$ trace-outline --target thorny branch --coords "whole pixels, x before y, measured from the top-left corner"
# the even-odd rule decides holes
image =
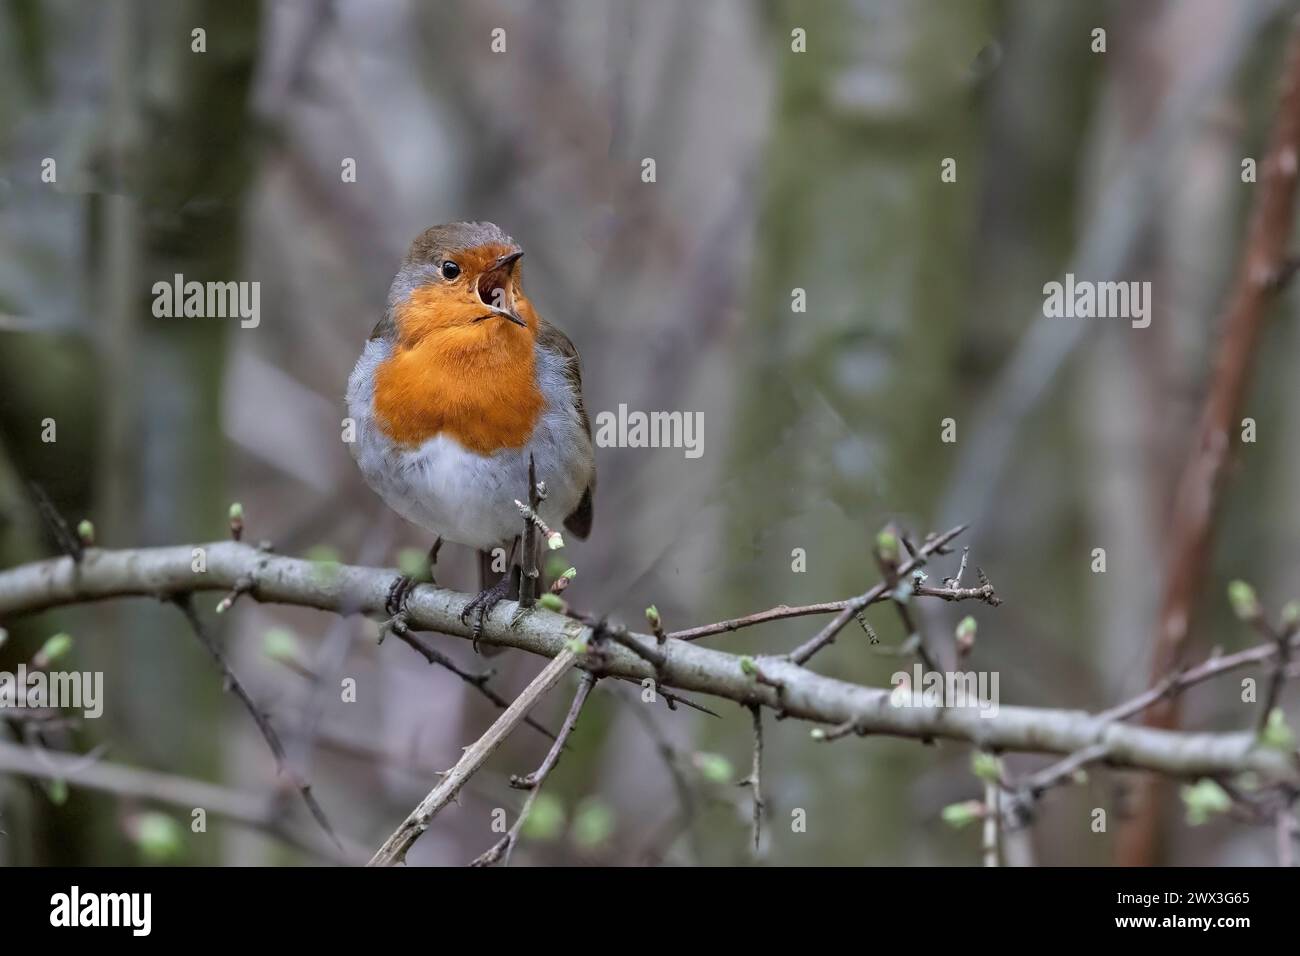
[[[762,794],[762,766],[763,744],[762,711],[758,705],[749,706],[753,729],[753,752],[751,772],[748,776],[739,782],[739,786],[748,786],[752,792],[752,852],[756,859],[760,856],[762,824],[765,804]]]
[[[391,866],[403,862],[410,847],[427,829],[434,816],[450,802],[468,780],[521,722],[527,711],[573,667],[576,658],[571,650],[566,649],[559,652],[479,740],[466,749],[464,755],[383,844],[369,862],[369,866]]]
[[[429,664],[436,664],[451,672],[482,695],[499,709],[505,710],[511,702],[487,684],[495,672],[491,669],[477,673],[472,672],[460,666],[453,660],[411,632],[403,623],[401,626],[390,628],[391,633],[423,657]],[[555,735],[532,717],[525,717],[524,723],[551,740],[555,740]]]
[[[538,769],[523,778],[513,777],[510,782],[512,787],[530,791],[517,819],[503,838],[487,851],[472,862],[471,866],[490,866],[502,861],[507,867],[521,830],[545,781],[557,763],[567,741],[574,730],[585,702],[597,679],[591,672],[584,672],[565,720],[557,737]]]
[[[995,716],[981,716],[971,707],[892,707],[890,689],[859,686],[815,673],[802,665],[864,607],[887,596],[885,585],[877,585],[855,598],[813,610],[781,608],[766,613],[768,619],[836,611],[836,618],[790,656],[751,658],[711,649],[670,634],[660,643],[655,636],[569,618],[538,607],[515,619],[519,609],[506,600],[487,616],[481,640],[522,649],[554,659],[409,816],[375,856],[376,863],[398,863],[432,819],[525,716],[528,710],[573,665],[591,674],[638,682],[651,677],[662,694],[665,687],[731,699],[759,714],[764,706],[783,716],[818,722],[824,740],[848,734],[883,734],[923,740],[958,739],[992,752],[1094,753],[1109,766],[1141,768],[1172,776],[1225,778],[1248,770],[1267,780],[1297,780],[1295,754],[1257,745],[1255,732],[1187,733],[1135,727],[1122,722],[1158,699],[1153,693],[1105,714],[1002,705]],[[64,556],[0,572],[0,618],[62,605],[133,595],[167,596],[200,591],[228,592],[240,581],[251,581],[249,599],[382,617],[393,571],[340,564],[330,576],[319,575],[313,562],[273,554],[231,540],[206,545],[206,571],[193,571],[191,546],[123,551],[88,549],[79,563]],[[408,627],[470,640],[472,630],[459,619],[470,596],[432,586],[414,589],[406,606]],[[1160,692],[1163,696],[1233,668],[1268,661],[1281,652],[1275,642],[1186,670]],[[930,538],[899,566],[899,580],[946,549],[961,528]],[[764,617],[758,616],[684,632],[689,638],[738,629]],[[989,601],[982,587],[969,599]],[[940,590],[957,591],[955,576]]]
[[[290,779],[317,823],[341,850],[342,844],[319,803],[312,792],[310,783],[300,777],[289,765],[286,751],[275,729],[232,670],[218,642],[208,631],[195,609],[191,591],[173,595],[172,600],[182,612],[196,637],[208,652],[223,675],[223,688],[234,694],[250,715],[276,760],[278,770]]]

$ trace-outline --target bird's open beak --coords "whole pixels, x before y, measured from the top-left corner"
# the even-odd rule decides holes
[[[499,257],[480,277],[478,283],[478,293],[481,300],[491,309],[492,313],[522,327],[527,327],[527,323],[513,310],[513,298],[510,292],[516,263],[523,255],[522,250]]]

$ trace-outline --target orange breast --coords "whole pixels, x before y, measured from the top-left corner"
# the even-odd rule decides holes
[[[433,335],[410,347],[395,345],[394,354],[376,370],[374,409],[378,425],[389,438],[402,445],[415,445],[443,433],[468,449],[486,455],[502,449],[522,447],[527,441],[545,404],[537,385],[532,340],[527,331],[492,318],[482,336]]]

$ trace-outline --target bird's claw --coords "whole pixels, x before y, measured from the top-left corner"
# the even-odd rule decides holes
[[[385,609],[388,614],[395,617],[402,612],[409,597],[416,584],[415,578],[405,575],[400,575],[390,586],[385,603]]]
[[[469,602],[461,613],[462,624],[470,624],[470,615],[474,615],[471,634],[474,648],[478,652],[478,643],[487,616],[495,605],[509,596],[512,587],[511,576],[507,575],[492,586],[482,591]]]

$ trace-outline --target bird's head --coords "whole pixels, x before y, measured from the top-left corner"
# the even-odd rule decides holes
[[[487,347],[493,343],[519,337],[534,338],[538,321],[520,283],[522,249],[495,224],[484,222],[460,222],[427,228],[412,244],[390,288],[387,317],[398,340],[410,346],[432,336],[469,347]]]

